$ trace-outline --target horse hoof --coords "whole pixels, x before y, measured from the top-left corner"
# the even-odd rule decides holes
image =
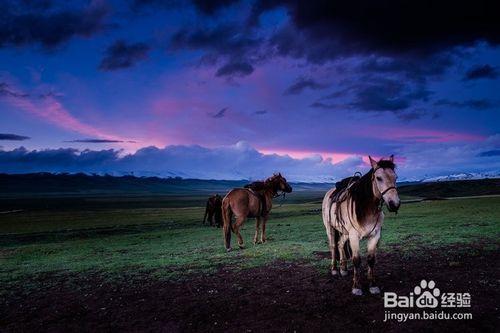
[[[227,253],[228,252],[231,252],[232,250],[232,248],[230,247],[228,248],[226,248]]]
[[[336,269],[331,269],[331,274],[332,276],[337,277],[339,273],[338,272]]]
[[[340,275],[344,277],[348,275],[348,271],[346,270],[342,270],[341,268],[340,273]]]
[[[379,294],[380,294],[380,288],[378,287],[370,287],[369,290],[372,295]]]
[[[244,249],[246,247],[243,245],[239,245],[240,250],[241,249]]]
[[[363,294],[362,290],[357,288],[353,288],[352,290],[352,294],[356,296],[362,296]]]

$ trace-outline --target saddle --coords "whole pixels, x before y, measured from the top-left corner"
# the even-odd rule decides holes
[[[361,179],[361,173],[357,172],[353,176],[345,178],[335,184],[335,189],[332,193],[330,197],[331,201],[330,203],[329,216],[331,222],[331,209],[334,203],[336,204],[336,209],[335,213],[338,224],[344,226],[345,222],[342,218],[340,212],[340,204],[347,199],[348,195],[348,191],[352,185]]]
[[[348,191],[351,186],[361,179],[361,173],[357,172],[353,176],[345,178],[335,184],[335,189],[330,196],[331,202],[330,201],[329,217],[331,222],[331,209],[334,203],[336,203],[336,211],[335,213],[338,224],[342,226],[343,229],[345,229],[345,221],[342,219],[340,209],[340,204],[347,199],[348,195]],[[352,250],[350,246],[350,242],[348,239],[344,244],[344,252],[346,255],[346,259],[350,259],[352,256]],[[334,241],[337,245],[341,236],[341,231],[336,229],[335,228],[334,235]],[[340,257],[339,248],[335,246],[336,257]]]
[[[357,173],[353,176],[345,178],[340,181],[335,183],[335,189],[332,193],[330,197],[332,201],[332,202],[339,203],[345,200],[347,192],[348,189],[356,182],[362,177],[356,174],[359,174]]]

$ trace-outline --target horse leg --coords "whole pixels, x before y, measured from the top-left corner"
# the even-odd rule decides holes
[[[214,214],[211,210],[209,213],[208,219],[210,227],[211,225],[212,227],[214,222],[213,220]]]
[[[224,201],[223,204],[223,229],[224,241],[225,247],[228,252],[232,250],[230,243],[231,241],[231,224],[232,214],[231,209],[229,203]]]
[[[261,218],[259,217],[257,217],[256,220],[255,234],[253,242],[255,243],[253,244],[257,244],[258,242],[258,236],[261,222]]]
[[[352,294],[354,295],[361,296],[363,293],[361,289],[360,279],[361,271],[361,260],[359,252],[359,238],[357,234],[351,233],[349,237],[350,244],[352,251],[354,271],[353,278],[353,283]]]
[[[341,233],[339,243],[337,244],[340,256],[340,272],[341,276],[346,276],[348,275],[347,264],[348,259],[346,254],[345,251],[345,244],[346,242],[349,238],[349,236]]]
[[[266,241],[266,224],[268,217],[266,216],[264,217],[262,217],[262,228],[261,239],[261,243],[265,243]]]
[[[377,287],[375,283],[374,272],[374,266],[376,262],[376,251],[380,237],[380,231],[378,231],[373,237],[368,240],[367,244],[367,248],[368,256],[367,254],[368,272],[369,290],[371,294],[379,294],[380,290],[378,286]]]
[[[332,276],[337,276],[338,274],[336,256],[336,247],[338,242],[335,238],[335,232],[334,228],[329,225],[326,227],[326,231],[328,239],[329,247],[331,254],[331,272]]]
[[[205,213],[204,212],[203,225],[204,225],[206,220],[209,208],[209,206],[207,202]]]
[[[243,239],[241,235],[240,230],[241,226],[242,226],[246,219],[245,217],[237,217],[236,220],[235,224],[233,226],[233,230],[236,234],[238,239],[238,244],[241,249],[243,249],[244,248]]]

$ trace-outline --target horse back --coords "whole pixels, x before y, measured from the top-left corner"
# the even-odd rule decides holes
[[[261,208],[261,201],[258,193],[254,193],[250,192],[251,190],[244,188],[235,188],[230,191],[223,199],[223,206],[228,205],[231,209],[233,213],[237,216],[255,217],[259,215]]]

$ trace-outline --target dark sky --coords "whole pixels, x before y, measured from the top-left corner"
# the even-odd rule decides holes
[[[260,178],[274,171],[283,171],[295,180],[322,180],[342,177],[357,170],[366,171],[367,154],[377,157],[396,155],[400,177],[410,179],[464,172],[498,172],[500,168],[500,48],[500,5],[494,1],[309,1],[157,0],[101,1],[9,0],[0,2],[0,172],[64,171],[117,172],[209,178]]]

